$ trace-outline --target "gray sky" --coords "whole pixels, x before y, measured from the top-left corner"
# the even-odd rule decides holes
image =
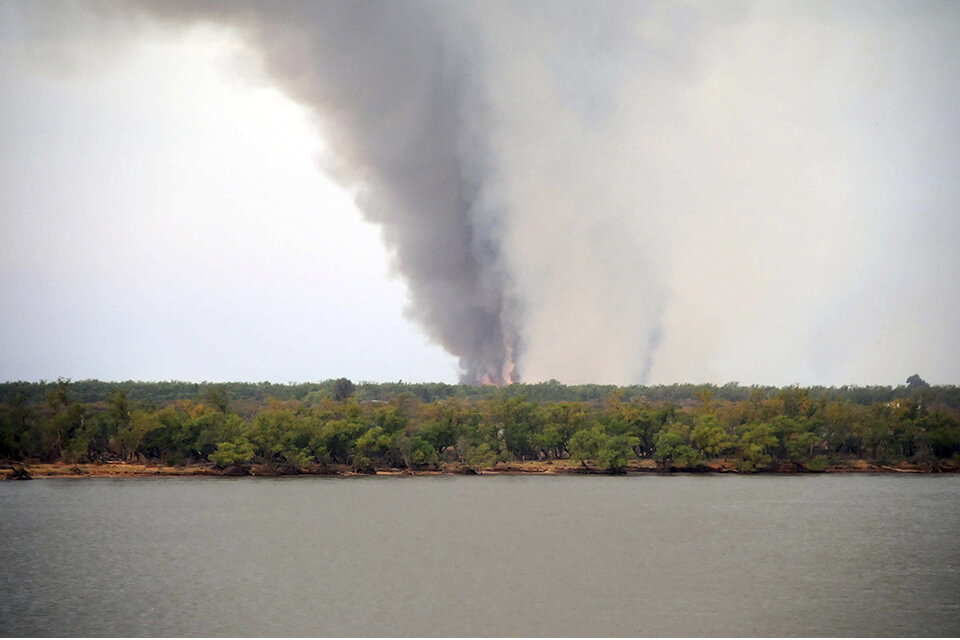
[[[44,5],[3,0],[0,11],[0,379],[74,378],[228,380],[457,380],[458,370],[518,367],[525,380],[615,383],[727,382],[771,384],[898,384],[915,372],[934,383],[960,384],[960,3],[402,3],[388,21],[354,14],[337,26],[344,43],[328,46],[327,5],[270,5],[237,3],[139,13],[128,4]],[[469,235],[471,283],[430,257],[460,255],[446,228],[448,218]],[[488,310],[497,325],[496,349],[486,346],[491,324],[469,322],[469,309]],[[426,196],[410,187],[421,178],[434,186]],[[444,204],[468,188],[467,205]],[[405,146],[395,139],[409,130],[421,131]],[[360,77],[377,85],[356,90]]]

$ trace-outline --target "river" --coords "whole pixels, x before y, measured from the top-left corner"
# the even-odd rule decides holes
[[[0,634],[8,636],[464,636],[643,636],[711,635],[734,636],[960,636],[960,476],[839,474],[788,476],[683,475],[282,478],[51,479],[0,483]]]

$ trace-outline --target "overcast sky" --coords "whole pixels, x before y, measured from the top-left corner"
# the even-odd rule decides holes
[[[445,69],[469,88],[456,96],[465,134],[456,137],[461,168],[483,160],[479,191],[495,216],[470,209],[470,224],[499,247],[484,273],[505,274],[496,294],[515,315],[498,314],[517,337],[518,366],[525,381],[622,383],[899,384],[914,372],[933,383],[960,384],[960,3],[637,3],[501,3],[401,5],[437,14],[442,41],[459,43]],[[419,312],[428,290],[403,254],[408,239],[368,220],[386,220],[392,192],[381,168],[368,168],[356,140],[335,128],[358,125],[322,100],[323,70],[296,75],[283,61],[282,27],[309,44],[320,30],[296,15],[248,16],[129,17],[129,4],[49,5],[1,0],[0,16],[0,379],[315,380],[344,376],[357,380],[455,381],[469,359],[436,308]],[[369,176],[379,201],[361,212],[364,176]],[[331,172],[344,157],[350,179]]]

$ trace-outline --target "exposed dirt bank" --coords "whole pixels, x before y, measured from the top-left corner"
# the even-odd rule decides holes
[[[0,476],[7,479],[34,478],[140,477],[177,476],[251,476],[268,477],[298,475],[321,476],[355,476],[372,474],[356,472],[346,465],[312,465],[299,470],[258,465],[217,469],[211,464],[193,464],[181,466],[112,462],[95,464],[37,463],[0,463]],[[490,468],[474,469],[460,463],[443,463],[436,468],[414,470],[390,468],[375,468],[375,475],[539,475],[562,474],[605,474],[605,471],[570,460],[528,461],[499,463]],[[959,472],[960,468],[952,464],[936,469],[908,463],[893,465],[877,465],[864,460],[852,459],[827,467],[825,473],[902,473]],[[732,460],[713,460],[693,468],[674,468],[672,472],[703,473],[740,473]],[[626,473],[632,475],[647,473],[666,473],[651,460],[640,460],[629,463]],[[777,468],[759,472],[787,474],[813,473],[797,465],[783,465]]]

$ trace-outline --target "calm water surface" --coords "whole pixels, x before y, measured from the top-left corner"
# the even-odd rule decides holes
[[[87,479],[0,483],[0,635],[138,636],[361,635],[419,636],[850,635],[960,635],[960,476],[827,475],[823,476],[415,477],[253,479]]]

